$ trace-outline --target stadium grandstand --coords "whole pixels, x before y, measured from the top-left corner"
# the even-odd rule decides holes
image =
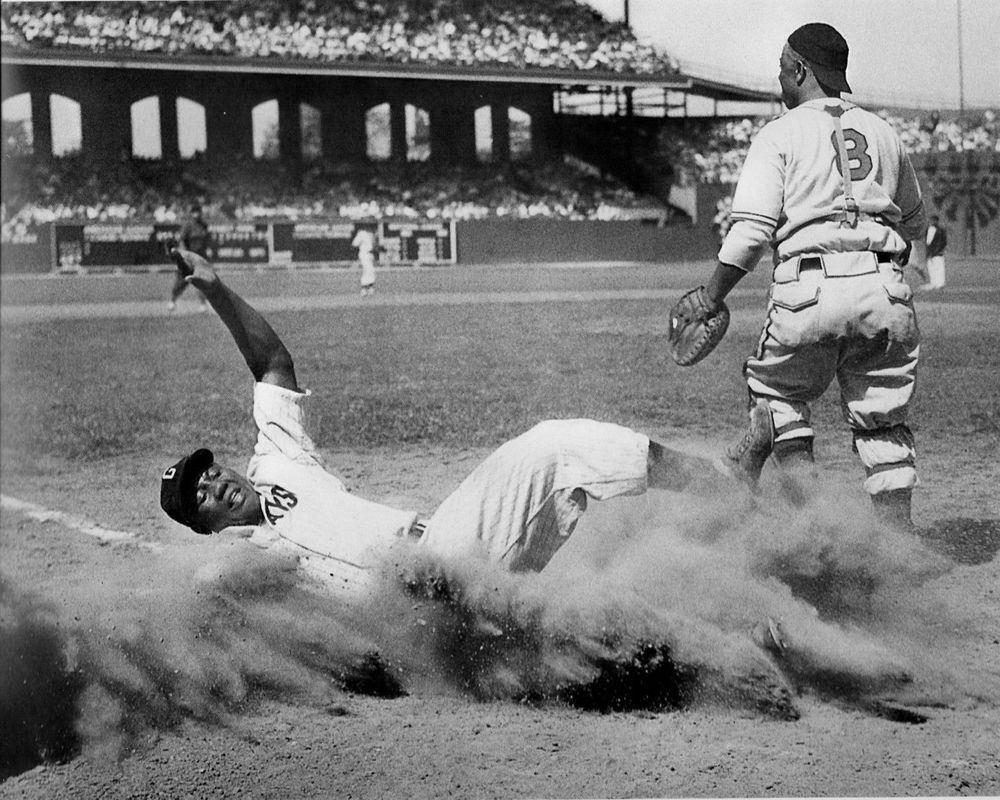
[[[780,109],[774,91],[691,76],[668,54],[636,38],[628,27],[575,0],[410,0],[393,3],[322,0],[230,2],[4,2],[0,8],[0,42],[3,59],[3,242],[43,244],[39,227],[62,221],[175,223],[193,200],[202,203],[210,219],[234,222],[377,219],[452,221],[548,219],[653,223],[662,228],[710,224],[717,204],[734,181],[751,137],[765,118],[698,119],[686,114],[690,96]],[[994,153],[1000,150],[1000,125],[994,112],[943,120],[937,114],[890,117],[915,153]],[[989,194],[996,158],[987,156],[983,184]]]

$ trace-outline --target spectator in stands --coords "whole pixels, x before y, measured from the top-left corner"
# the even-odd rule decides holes
[[[204,219],[201,204],[193,204],[190,209],[191,217],[184,222],[180,230],[178,238],[182,247],[197,254],[206,259],[214,256],[209,253],[211,242],[211,236],[209,228]],[[168,310],[172,312],[176,309],[177,300],[189,285],[184,273],[177,266],[168,306]],[[193,288],[199,298],[201,311],[208,311],[208,304],[206,299],[199,289]]]
[[[376,60],[389,62],[464,65],[484,63],[523,67],[646,73],[676,73],[676,63],[649,45],[639,43],[625,25],[609,22],[575,0],[510,0],[501,8],[443,0],[432,3],[367,4],[258,2],[251,4],[238,1],[226,3],[75,3],[70,11],[58,3],[3,3],[2,38],[8,46],[79,48],[100,52],[119,51],[232,55],[254,58],[273,57],[327,61]]]

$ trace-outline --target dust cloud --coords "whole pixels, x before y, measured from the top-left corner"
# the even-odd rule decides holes
[[[738,494],[705,500],[668,492],[651,492],[644,497],[592,504],[573,538],[542,575],[510,575],[484,563],[434,561],[412,546],[393,553],[364,598],[342,598],[302,574],[292,559],[222,536],[157,553],[114,573],[90,575],[56,609],[9,582],[1,584],[3,762],[11,769],[45,759],[58,760],[79,752],[116,759],[142,743],[143,737],[191,719],[238,727],[239,717],[265,698],[329,707],[350,691],[390,697],[405,693],[446,692],[481,698],[568,702],[583,708],[660,710],[714,704],[794,720],[803,694],[877,712],[884,701],[923,706],[1000,701],[996,676],[974,674],[949,660],[949,649],[972,625],[934,583],[956,564],[924,547],[916,537],[881,528],[864,506],[850,507],[842,497],[816,496],[796,507],[775,494],[755,499]]]
[[[213,724],[235,724],[236,716],[267,696],[309,703],[327,703],[331,684],[386,694],[399,693],[398,681],[366,657],[373,647],[333,597],[303,590],[294,559],[265,553],[240,541],[218,539],[149,556],[116,570],[93,571],[71,587],[56,609],[7,582],[0,584],[0,636],[2,640],[0,699],[4,719],[2,763],[16,766],[31,760],[58,760],[81,751],[93,756],[120,757],[153,732],[169,729],[190,718]],[[64,712],[53,719],[52,707]]]

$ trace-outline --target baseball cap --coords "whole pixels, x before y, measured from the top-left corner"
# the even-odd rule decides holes
[[[838,91],[850,93],[852,91],[847,81],[846,74],[849,50],[846,40],[836,29],[825,23],[808,23],[795,30],[788,38],[788,44],[800,55],[808,61],[820,83]]]
[[[198,480],[205,469],[214,463],[214,455],[210,450],[202,448],[181,459],[175,464],[167,468],[162,475],[160,498],[161,507],[173,519],[200,534],[209,534],[213,532],[201,525],[197,512],[196,488]]]

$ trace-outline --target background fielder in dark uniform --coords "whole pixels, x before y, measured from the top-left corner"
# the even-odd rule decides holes
[[[178,238],[181,247],[208,259],[211,242],[211,234],[208,226],[203,217],[202,207],[198,204],[193,204],[190,210],[191,216],[185,221],[180,230]],[[184,272],[178,267],[176,271],[168,308],[171,312],[176,309],[176,301],[189,285]],[[192,287],[200,299],[202,311],[208,311],[208,304],[205,297],[197,287]]]

